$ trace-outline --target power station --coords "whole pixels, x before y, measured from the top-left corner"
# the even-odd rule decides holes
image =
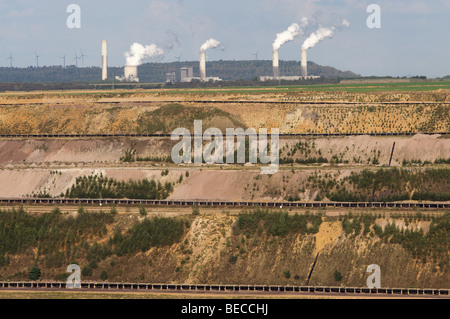
[[[280,75],[279,52],[278,48],[277,50],[273,50],[273,76],[259,76],[260,81],[286,80],[287,81],[297,81],[301,79],[313,79],[320,78],[320,76],[314,76],[308,75],[308,67],[307,54],[307,50],[302,49],[301,54],[301,75],[297,76],[284,76]]]
[[[278,34],[273,45],[273,51],[272,61],[273,75],[269,76],[261,76],[259,81],[282,80],[293,81],[303,79],[315,79],[320,77],[308,75],[308,50],[314,47],[320,42],[327,38],[332,38],[338,27],[320,27],[314,32],[310,34],[304,42],[301,49],[301,59],[299,75],[287,76],[281,74],[280,61],[280,49],[283,44],[287,43],[304,34],[303,28],[309,24],[308,19],[303,18],[301,25],[294,23],[286,30]],[[130,49],[125,55],[127,58],[127,62],[124,68],[124,76],[116,76],[116,79],[123,82],[139,82],[138,67],[145,58],[153,58],[164,55],[164,50],[157,47],[155,44],[144,46],[138,43],[133,43]],[[193,66],[180,68],[180,82],[191,82],[194,80],[202,82],[212,82],[223,81],[218,77],[208,77],[206,70],[207,50],[216,48],[221,45],[220,42],[214,39],[209,39],[200,47],[199,64],[199,77],[194,77]],[[107,63],[108,63],[107,40],[102,40],[102,80],[106,80],[108,76]],[[174,83],[177,81],[175,72],[166,73],[166,83]],[[349,27],[348,21],[344,19],[341,27]]]
[[[138,67],[136,66],[130,66],[128,65],[124,67],[124,75],[122,76],[116,76],[116,80],[120,81],[121,82],[139,82],[138,71]]]
[[[188,83],[194,81],[194,80],[204,82],[219,82],[223,80],[218,77],[207,77],[206,72],[206,54],[205,50],[200,52],[200,57],[199,70],[200,76],[198,77],[194,77],[194,74],[193,67],[182,67],[180,70],[180,81],[186,83]],[[168,82],[167,80],[170,78],[166,77],[166,82]]]

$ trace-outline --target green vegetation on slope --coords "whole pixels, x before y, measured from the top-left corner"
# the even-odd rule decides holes
[[[450,213],[446,212],[443,216],[433,217],[430,226],[429,231],[425,234],[422,229],[409,229],[399,228],[394,221],[387,225],[383,228],[375,223],[376,219],[375,215],[366,215],[356,216],[348,215],[343,218],[342,225],[344,232],[348,235],[358,236],[362,233],[365,237],[370,233],[371,237],[375,235],[382,239],[385,243],[394,244],[399,244],[411,253],[414,259],[418,259],[425,263],[430,259],[434,262],[439,264],[440,268],[448,266],[450,261],[449,257],[450,245]],[[421,213],[415,216],[405,217],[404,219],[406,226],[413,222],[419,222],[426,219]]]
[[[41,259],[50,267],[54,266],[59,267],[64,263],[70,262],[77,254],[78,249],[92,236],[105,236],[107,231],[105,225],[113,223],[113,217],[111,214],[101,213],[86,212],[81,208],[76,217],[64,216],[59,209],[55,209],[50,213],[34,216],[30,215],[21,208],[8,211],[0,210],[0,267],[8,266],[9,260],[8,255],[25,254],[30,248],[37,248],[37,260]]]
[[[202,120],[205,127],[215,127],[221,129],[224,133],[226,128],[232,127],[241,128],[246,128],[244,124],[226,112],[214,107],[186,107],[182,105],[174,103],[162,107],[154,111],[147,112],[139,116],[137,120],[138,127],[137,130],[138,133],[158,133],[156,132],[170,133],[177,128],[188,128],[193,135],[194,121],[197,120]]]
[[[167,182],[163,185],[159,182],[152,180],[145,179],[137,181],[130,180],[126,182],[124,181],[118,181],[114,179],[96,175],[79,177],[78,177],[74,185],[66,191],[65,195],[61,193],[61,197],[72,198],[89,198],[96,199],[100,198],[117,199],[123,198],[134,199],[166,199],[173,190],[173,185],[169,182]]]
[[[250,213],[240,214],[233,228],[233,232],[236,236],[240,234],[251,235],[257,233],[260,235],[264,231],[271,235],[283,237],[291,233],[309,234],[318,232],[322,219],[321,214],[308,214],[291,216],[287,213],[275,212],[271,212],[267,210],[258,209]]]
[[[82,281],[99,280],[142,282],[182,282],[194,278],[196,283],[304,284],[319,249],[321,253],[312,280],[313,285],[333,285],[337,281],[343,285],[363,286],[367,277],[363,270],[371,263],[378,263],[383,268],[383,285],[389,287],[447,287],[450,244],[450,213],[432,216],[428,214],[401,214],[366,211],[358,215],[352,214],[324,217],[320,213],[290,214],[284,212],[259,209],[240,213],[237,217],[230,214],[194,214],[188,217],[162,218],[143,218],[134,214],[118,214],[114,208],[108,213],[88,212],[80,208],[76,218],[55,209],[52,213],[40,214],[27,213],[21,209],[13,211],[0,211],[0,254],[2,262],[0,269],[0,280],[29,280],[30,270],[38,268],[41,274],[39,280],[66,280],[68,275],[65,271],[68,264],[75,263],[82,267]],[[324,241],[330,240],[329,245],[323,246]]]
[[[190,225],[188,221],[181,219],[159,218],[145,219],[141,222],[135,222],[123,233],[120,228],[116,227],[113,235],[108,238],[107,226],[114,223],[116,213],[90,212],[80,208],[76,217],[66,216],[57,208],[50,213],[35,215],[29,214],[21,208],[17,210],[0,211],[0,281],[1,279],[1,270],[6,270],[16,256],[26,256],[30,254],[34,256],[31,262],[46,270],[66,267],[72,263],[83,264],[82,272],[83,276],[92,276],[93,270],[98,267],[98,263],[113,255],[121,256],[126,255],[131,256],[148,250],[153,247],[161,247],[170,246],[180,241],[186,230]],[[96,239],[103,240],[103,244],[98,243]],[[108,276],[105,270],[103,277]]]
[[[180,241],[184,233],[185,229],[189,224],[181,220],[179,221],[167,218],[155,218],[151,220],[146,219],[132,227],[129,231],[124,234],[121,232],[120,228],[116,228],[108,244],[111,248],[113,253],[119,256],[135,254],[139,252],[146,252],[152,247],[158,247],[169,246]]]
[[[409,200],[434,201],[446,201],[450,200],[450,169],[446,168],[412,169],[383,168],[375,171],[366,169],[359,172],[354,172],[338,181],[338,177],[339,173],[327,173],[323,174],[316,172],[311,174],[303,187],[312,191],[319,191],[316,200],[321,200],[326,196],[329,200],[340,202],[385,202]],[[295,201],[295,194],[288,194],[288,197]]]
[[[342,188],[331,193],[330,199],[334,201],[350,201],[354,202],[361,201],[379,201],[386,202],[412,199],[413,200],[446,201],[450,199],[450,169],[430,169],[414,171],[394,168],[396,169],[381,169],[375,172],[368,170],[364,170],[359,173],[352,172],[352,174],[341,181]]]

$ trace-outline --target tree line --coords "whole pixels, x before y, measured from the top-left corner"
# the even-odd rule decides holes
[[[93,175],[89,176],[77,177],[75,184],[64,193],[61,194],[61,197],[70,198],[87,198],[96,199],[100,198],[117,199],[125,198],[132,199],[146,199],[155,200],[166,199],[173,190],[173,186],[170,182],[166,182],[163,186],[159,181],[145,179],[136,181],[132,180],[126,181],[119,181],[115,179],[105,177],[101,175]]]
[[[233,227],[233,234],[237,235],[241,234],[252,235],[256,233],[260,235],[263,231],[273,236],[279,236],[283,237],[291,233],[312,234],[317,233],[322,222],[322,214],[296,214],[291,216],[286,212],[272,212],[268,210],[257,209],[249,213],[239,215],[238,218]]]
[[[42,82],[64,83],[65,82],[96,82],[101,83],[101,73],[102,71],[100,67],[83,67],[69,66],[65,68],[61,66],[45,66],[43,67],[11,68],[4,67],[0,68],[0,82],[8,83],[17,82],[27,82],[31,83]],[[260,76],[268,76],[273,74],[272,67],[272,61],[264,60],[226,61],[207,61],[207,74],[212,76],[219,77],[226,81],[249,81],[257,79]],[[194,67],[194,76],[199,77],[199,63],[195,61],[185,62],[159,63],[149,63],[141,65],[138,70],[140,81],[144,83],[165,83],[167,73],[175,72],[177,81],[180,81],[180,69],[183,67]],[[349,71],[343,72],[331,67],[321,66],[310,61],[308,65],[310,74],[327,78],[342,78],[357,77],[357,75]],[[280,61],[280,74],[287,76],[299,76],[301,73],[301,66],[299,61]],[[109,67],[108,70],[110,79],[106,83],[113,83],[115,80],[115,76],[122,76],[124,71],[122,67]]]

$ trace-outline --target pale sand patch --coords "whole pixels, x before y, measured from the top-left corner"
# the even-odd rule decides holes
[[[316,235],[316,239],[314,251],[314,255],[319,253],[329,245],[335,243],[342,233],[342,227],[340,222],[323,222],[320,226],[319,231]]]

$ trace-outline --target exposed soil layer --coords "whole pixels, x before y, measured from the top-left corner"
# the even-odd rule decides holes
[[[164,138],[147,139],[141,138],[112,138],[90,139],[16,139],[0,139],[0,165],[11,165],[16,166],[20,164],[28,165],[45,163],[66,165],[88,163],[99,165],[115,164],[120,163],[127,150],[136,150],[136,157],[155,159],[170,157],[173,146],[179,142]],[[375,137],[365,136],[330,138],[280,138],[280,158],[289,157],[293,159],[304,159],[321,156],[331,162],[334,155],[341,162],[367,164],[369,159],[378,158],[379,165],[387,165],[395,142],[392,166],[401,165],[404,160],[410,162],[419,160],[433,162],[438,159],[450,159],[450,139],[436,135],[431,136],[418,134],[412,137]],[[302,155],[298,152],[295,156],[289,154],[297,143],[307,144],[310,156]]]

